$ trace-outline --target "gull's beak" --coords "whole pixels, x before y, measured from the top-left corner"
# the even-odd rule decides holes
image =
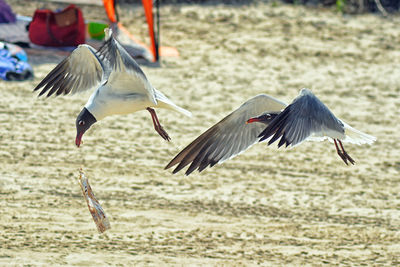
[[[80,132],[79,134],[78,132],[76,138],[75,143],[78,148],[79,148],[82,142],[82,139],[81,141],[84,132]]]
[[[256,117],[250,118],[250,119],[246,121],[246,124],[257,122],[264,122],[265,120],[265,115],[260,115],[262,116]]]

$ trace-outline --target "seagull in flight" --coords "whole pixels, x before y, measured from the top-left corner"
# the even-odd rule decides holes
[[[154,127],[158,134],[164,139],[169,141],[170,137],[161,125],[154,108],[162,108],[176,111],[188,116],[192,116],[190,112],[176,105],[162,93],[153,87],[147,79],[144,73],[136,62],[113,36],[112,29],[105,29],[107,39],[103,45],[97,50],[86,44],[80,45],[67,57],[54,68],[34,89],[34,91],[40,90],[39,97],[47,93],[47,97],[54,95],[58,96],[62,95],[72,94],[89,90],[95,87],[94,91],[76,119],[76,125],[77,133],[75,143],[78,148],[81,144],[83,134],[96,122],[108,116],[118,114],[127,114],[142,110],[147,110],[151,115]]]
[[[320,141],[328,139],[334,142],[338,154],[345,164],[356,163],[345,150],[342,143],[350,143],[359,145],[366,144],[372,144],[376,138],[355,129],[336,117],[309,89],[303,88],[290,105],[270,96],[263,94],[255,96],[244,103],[238,108],[202,134],[173,158],[165,168],[167,169],[177,165],[172,173],[176,173],[191,164],[184,174],[188,175],[196,169],[200,172],[209,166],[213,167],[216,163],[221,163],[243,152],[256,143],[267,140],[269,146],[279,139],[278,147],[284,145],[294,147],[305,141]]]

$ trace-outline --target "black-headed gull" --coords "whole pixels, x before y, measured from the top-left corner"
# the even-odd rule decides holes
[[[48,97],[54,94],[57,95],[80,92],[95,88],[95,90],[76,119],[76,125],[77,133],[75,143],[79,148],[83,134],[90,128],[92,124],[108,116],[116,114],[126,114],[146,109],[150,112],[155,129],[161,137],[168,141],[171,139],[161,125],[153,108],[162,108],[174,110],[188,116],[192,116],[190,112],[176,105],[163,94],[152,86],[139,66],[114,37],[111,30],[106,29],[107,40],[97,51],[91,46],[84,44],[79,46],[67,57],[60,63],[37,85],[34,91],[43,88],[39,94],[40,96],[46,93]]]
[[[185,174],[188,175],[196,169],[200,172],[208,166],[213,166],[233,157],[246,150],[255,143],[263,141],[269,138],[269,145],[281,138],[278,145],[295,146],[306,140],[315,141],[321,141],[327,138],[333,140],[338,154],[347,165],[350,161],[354,165],[354,161],[343,148],[342,141],[360,145],[373,143],[376,138],[355,129],[334,116],[330,110],[308,89],[302,89],[298,97],[288,106],[284,103],[270,96],[262,94],[248,100],[237,109],[206,131],[180,152],[165,168],[167,169],[178,164],[173,173],[177,172],[191,163]]]

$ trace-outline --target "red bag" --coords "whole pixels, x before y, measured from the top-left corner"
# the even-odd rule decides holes
[[[29,37],[32,43],[44,46],[76,46],[85,43],[85,36],[86,28],[81,10],[72,4],[60,12],[54,12],[48,9],[39,9],[35,11],[33,18],[29,26]]]

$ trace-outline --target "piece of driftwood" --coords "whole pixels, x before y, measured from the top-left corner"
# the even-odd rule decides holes
[[[107,218],[103,209],[98,201],[95,197],[90,185],[88,179],[85,175],[82,169],[80,169],[79,172],[79,176],[78,181],[80,185],[83,195],[87,203],[90,212],[99,232],[102,233],[109,229],[110,229],[110,224],[108,218]]]

